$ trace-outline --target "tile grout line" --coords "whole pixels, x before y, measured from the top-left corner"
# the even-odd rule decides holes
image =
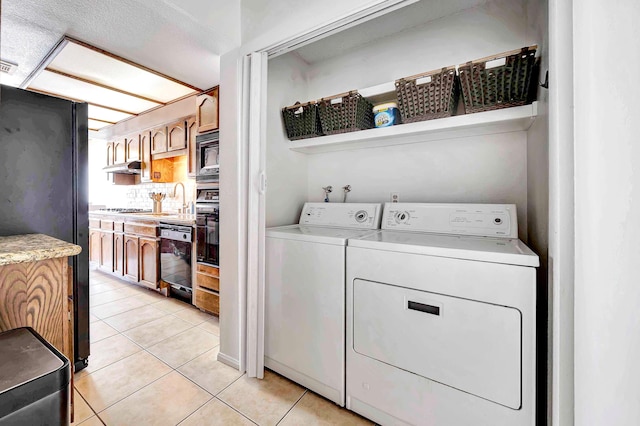
[[[110,408],[114,406],[125,399],[131,396],[156,382],[161,379],[172,373],[175,370],[172,370],[152,381],[131,393],[116,401],[103,409],[99,412],[97,414],[103,413]]]
[[[256,425],[260,425],[258,423],[231,405],[223,400],[215,396],[214,398],[237,413],[243,417],[244,418],[248,420],[252,423]],[[233,383],[234,383],[246,374],[244,372],[243,374],[240,378],[236,379]],[[221,390],[218,394],[218,395],[223,392]],[[225,389],[227,388],[232,385],[228,385],[230,386],[225,387]]]
[[[304,392],[302,394],[283,416],[276,424],[276,426],[280,424],[286,417],[294,408],[306,394],[307,394],[308,390],[307,388],[304,388]]]
[[[120,359],[108,364],[101,367],[93,371],[88,372],[77,380],[81,380],[90,375],[105,368],[139,353],[140,351],[139,351],[124,357]],[[141,351],[145,350],[143,347],[130,339],[127,340],[129,340],[133,343],[140,347]],[[111,336],[108,338],[114,337],[118,335],[121,335],[126,338],[128,337],[121,334],[123,333],[119,333],[116,335]],[[84,369],[80,371],[85,371],[85,369]],[[104,340],[108,339],[107,337],[106,339],[102,339]]]

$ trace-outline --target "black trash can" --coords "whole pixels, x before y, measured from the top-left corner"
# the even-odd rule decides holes
[[[31,328],[25,327],[0,333],[0,426],[17,425],[69,425],[70,419],[69,405],[71,368],[68,359]]]

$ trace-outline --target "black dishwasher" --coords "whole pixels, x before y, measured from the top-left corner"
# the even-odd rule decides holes
[[[190,303],[192,302],[192,235],[192,227],[188,226],[160,223],[161,246],[160,253],[160,279],[170,285],[170,292],[171,296]]]

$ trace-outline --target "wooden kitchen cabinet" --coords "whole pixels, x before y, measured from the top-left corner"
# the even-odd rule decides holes
[[[112,142],[108,142],[106,146],[106,165],[109,166],[114,164],[114,143]]]
[[[36,330],[39,334],[71,360],[73,360],[73,325],[70,321],[73,316],[73,294],[69,295],[69,280],[70,276],[67,257],[59,257],[30,262],[0,266],[0,332],[16,328],[29,326]]]
[[[99,267],[106,272],[113,273],[113,239],[114,235],[113,232],[104,231],[100,231],[100,250]]]
[[[130,235],[124,235],[124,276],[129,280],[136,283],[139,281],[139,237]]]
[[[114,232],[113,242],[114,246],[113,253],[113,272],[119,277],[124,276],[124,259],[125,261],[124,252],[124,233]]]
[[[151,130],[151,154],[157,154],[167,152],[167,126],[161,126]]]
[[[219,301],[220,297],[219,292],[219,268],[199,263],[198,262],[196,272],[196,282],[194,286],[194,305],[200,309],[219,316]]]
[[[187,143],[186,120],[181,120],[171,124],[167,128],[167,151],[173,151],[182,150],[187,148]]]
[[[151,139],[151,131],[147,130],[139,134],[139,139],[141,154],[141,168],[140,181],[144,183],[145,182],[152,182],[152,174]]]
[[[126,162],[126,139],[122,138],[114,142],[114,146],[113,151],[114,153],[113,164],[120,164]]]
[[[139,240],[139,282],[144,285],[155,290],[158,286],[159,268],[159,241],[157,238],[145,237],[140,237]]]
[[[95,264],[99,264],[100,260],[101,244],[101,232],[97,229],[89,229],[89,258],[90,262],[94,262]]]
[[[213,89],[196,97],[196,114],[198,125],[198,133],[201,133],[213,130],[218,129],[219,115],[219,86]]]
[[[137,161],[142,161],[140,145],[140,134],[130,135],[130,136],[126,137],[126,162]]]
[[[186,122],[187,142],[187,150],[188,148],[187,157],[187,175],[190,177],[196,177],[197,169],[197,151],[196,138],[198,131],[197,120],[195,116],[187,118]]]

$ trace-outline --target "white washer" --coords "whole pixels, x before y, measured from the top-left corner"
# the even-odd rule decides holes
[[[516,205],[415,204],[396,203],[385,205],[381,232],[347,242],[347,407],[383,425],[502,426],[535,425],[535,325],[537,256],[517,238]]]
[[[298,225],[270,228],[266,232],[265,332],[265,366],[285,376],[342,406],[345,404],[345,269],[346,243],[349,238],[358,238],[374,233],[379,228],[382,204],[338,203],[305,203]]]

